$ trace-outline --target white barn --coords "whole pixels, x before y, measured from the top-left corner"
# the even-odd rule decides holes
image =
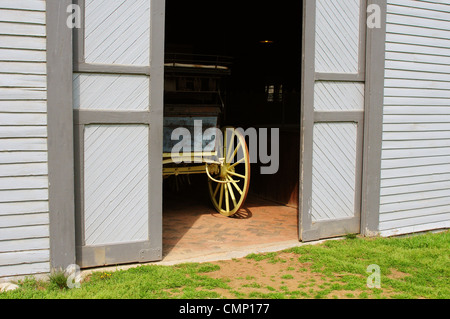
[[[67,25],[72,0],[0,0],[0,281],[15,276],[49,273],[52,269],[78,263],[83,267],[162,260],[162,151],[165,0],[80,0],[73,2],[81,7],[81,28],[70,29]],[[301,49],[299,132],[299,170],[298,217],[299,242],[339,236],[349,232],[370,236],[391,236],[450,227],[450,4],[445,0],[323,0],[298,0],[302,39],[298,39]],[[143,207],[135,216],[119,218],[113,228],[96,205],[97,196],[119,196],[108,186],[115,182],[126,185],[116,193],[124,194]],[[104,179],[100,179],[102,167],[115,167]],[[136,181],[130,177],[139,172],[146,178]],[[120,166],[116,160],[122,158],[133,165]],[[126,213],[128,205],[124,204],[120,211],[112,214]],[[116,150],[113,146],[119,144],[129,146]],[[368,17],[375,24],[367,26]]]

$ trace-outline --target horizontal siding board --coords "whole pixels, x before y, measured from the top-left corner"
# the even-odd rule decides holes
[[[35,250],[31,251],[14,252],[6,253],[0,253],[0,267],[13,265],[30,264],[37,263],[48,262],[50,257],[49,254],[49,250]]]
[[[14,87],[35,88],[47,88],[47,80],[45,75],[20,74],[0,74],[0,87],[9,87],[16,88]]]
[[[406,158],[387,160],[383,160],[382,169],[399,168],[408,167],[425,166],[439,164],[450,164],[450,156],[440,156],[436,157],[414,158]]]
[[[46,25],[46,17],[44,12],[34,11],[26,11],[14,10],[4,9],[0,8],[0,21],[5,22],[21,23],[30,24],[35,24]]]
[[[391,212],[404,211],[409,211],[413,209],[417,209],[431,207],[450,206],[450,199],[449,195],[444,197],[434,198],[420,200],[410,201],[398,203],[394,203],[384,204],[380,205],[380,213],[382,214]],[[426,218],[428,215],[423,216]]]
[[[22,226],[49,225],[49,213],[41,213],[39,214],[16,215],[0,216],[0,231],[2,231],[2,228],[18,227]]]
[[[4,138],[0,140],[0,149],[3,151],[43,151],[47,150],[47,138]]]
[[[407,184],[407,185],[388,187],[383,187],[380,192],[381,197],[394,195],[414,193],[422,191],[424,192],[437,190],[442,189],[450,189],[450,180],[448,175],[443,177],[443,180],[439,181],[435,181],[424,183]]]
[[[5,277],[18,276],[34,274],[40,274],[49,273],[50,271],[50,263],[48,262],[45,262],[41,263],[35,263],[16,265],[4,266],[0,267],[0,277]]]
[[[0,0],[0,8],[5,9],[10,9],[23,10],[28,11],[26,10],[46,12],[45,11],[46,7],[46,1],[44,0]]]
[[[46,33],[46,25],[30,24],[16,23],[4,22],[0,22],[0,34],[16,35],[33,36],[38,36],[45,37]]]
[[[47,126],[0,126],[0,139],[9,138],[47,138]]]
[[[405,211],[396,211],[388,213],[383,214],[380,219],[381,222],[393,221],[401,219],[418,217],[430,215],[436,215],[445,214],[450,212],[448,205],[444,205],[442,206],[438,206],[422,208]]]
[[[411,217],[392,221],[386,221],[380,222],[380,228],[387,229],[401,227],[405,227],[424,224],[425,223],[430,223],[446,221],[450,221],[450,210],[449,212],[441,214],[415,217]]]
[[[11,215],[22,214],[37,213],[48,212],[49,208],[48,201],[35,201],[33,202],[24,202],[4,203],[0,203],[0,215]]]
[[[39,201],[48,200],[48,189],[28,189],[24,190],[20,189],[18,190],[0,190],[0,203],[13,202],[20,202]]]
[[[44,175],[48,174],[48,170],[47,163],[20,163],[16,164],[4,164],[0,165],[0,177],[23,176],[35,176]]]
[[[419,8],[436,11],[450,13],[450,6],[449,6],[447,1],[446,0],[426,1],[415,1],[411,3],[411,0],[391,0],[388,2],[392,5],[404,6],[405,7]]]
[[[36,238],[32,239],[23,239],[4,241],[0,241],[0,252],[16,252],[34,250],[42,250],[49,249],[49,238]]]
[[[382,190],[389,187],[406,186],[417,184],[425,185],[431,183],[442,181],[446,181],[450,180],[450,173],[446,173],[432,174],[427,174],[416,176],[404,176],[397,178],[382,178],[380,182]]]
[[[432,165],[412,167],[403,168],[383,169],[381,173],[381,178],[393,178],[407,176],[417,176],[433,174],[440,174],[450,172],[450,164],[445,164],[441,165]]]
[[[0,177],[0,190],[17,190],[38,189],[44,189],[48,188],[48,176],[25,176],[23,177]]]
[[[49,236],[49,225],[38,225],[36,226],[27,226],[19,227],[5,228],[1,230],[0,235],[0,241],[9,240],[23,239],[30,238],[43,238]]]
[[[0,152],[0,164],[9,164],[30,163],[46,163],[48,159],[47,152],[41,151],[16,151],[14,152]]]
[[[46,113],[47,110],[46,105],[46,101],[8,101],[4,101],[0,100],[0,113],[41,113]],[[4,125],[8,125],[6,120],[1,122]],[[13,122],[9,122],[9,125],[17,125]],[[39,125],[37,122],[32,125]],[[3,118],[4,114],[2,114]],[[46,125],[46,120],[45,123]]]
[[[450,30],[450,22],[444,20],[440,20],[430,19],[425,17],[410,15],[399,15],[388,12],[387,17],[387,24],[398,24],[412,26],[417,26],[431,28],[435,29]],[[418,0],[414,2],[419,2]]]
[[[380,231],[380,235],[384,237],[399,235],[411,233],[418,232],[426,231],[436,229],[434,230],[441,229],[446,229],[450,228],[450,221],[440,221],[442,222],[430,223],[424,223],[419,225],[415,225],[406,227],[400,227],[389,229],[387,229]]]
[[[0,99],[5,100],[46,100],[47,96],[46,88],[0,88]]]
[[[46,38],[42,37],[22,36],[0,35],[0,48],[5,49],[14,49],[18,50],[22,49],[27,50],[46,51]]]
[[[0,61],[26,62],[46,62],[46,52],[42,50],[34,50],[12,49],[8,49],[0,48]]]
[[[4,112],[0,117],[0,125],[10,126],[13,125],[17,126],[18,125],[28,126],[31,125],[47,125],[47,116],[45,113],[41,114],[33,113],[24,113],[20,114],[14,113],[9,114]],[[0,93],[1,95],[1,90]]]
[[[440,198],[448,196],[450,192],[450,188],[442,188],[444,189],[426,191],[423,189],[418,192],[413,193],[397,194],[391,195],[381,196],[380,204],[382,205],[386,204],[397,203],[408,202],[420,200],[426,200],[436,198]]]

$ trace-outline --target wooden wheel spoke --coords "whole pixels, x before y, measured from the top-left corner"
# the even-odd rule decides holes
[[[220,187],[221,184],[217,183],[217,185],[213,195],[214,198],[216,198],[216,196]]]
[[[240,142],[237,147],[235,149],[232,156],[230,158],[229,156],[227,162],[231,162],[231,161],[236,155],[239,149],[242,145]]]
[[[228,178],[231,182],[231,183],[236,189],[241,196],[243,194],[243,192],[237,184],[232,178],[228,177]]]
[[[226,184],[229,190],[230,195],[233,203],[235,208],[237,205],[236,198],[232,189],[232,187],[229,182],[228,184]]]
[[[233,168],[245,161],[245,157],[242,158],[238,161],[230,166],[229,169]]]
[[[232,136],[230,140],[230,141],[229,145],[225,139],[225,143],[227,144],[228,144],[227,150],[228,150],[225,158],[225,161],[228,162],[229,157],[230,159],[230,155],[232,148],[232,147],[234,144],[235,130],[233,130]]]
[[[224,184],[220,184],[220,194],[219,201],[218,205],[219,209],[222,209],[223,196],[224,190]]]
[[[227,173],[234,176],[244,179],[246,178],[244,175],[233,172],[228,170]]]
[[[230,211],[229,198],[228,184],[224,184],[225,186],[225,202],[226,212],[229,212]]]

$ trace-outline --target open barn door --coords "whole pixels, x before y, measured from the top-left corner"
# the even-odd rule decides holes
[[[301,159],[300,178],[300,240],[308,241],[360,232],[361,190],[361,172],[362,168],[365,77],[365,62],[366,0],[344,0],[340,1],[320,0],[304,0],[303,56],[302,77]]]
[[[88,267],[124,263],[153,261],[162,259],[162,161],[163,105],[164,39],[164,0],[77,0],[76,4],[81,16],[80,27],[75,29],[73,93],[76,164],[76,223],[77,263],[82,267]]]

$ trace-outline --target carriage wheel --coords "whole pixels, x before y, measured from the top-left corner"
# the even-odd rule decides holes
[[[217,211],[221,214],[228,217],[233,216],[241,207],[245,201],[249,189],[250,177],[250,162],[248,149],[243,135],[237,130],[228,127],[223,130],[223,145],[219,147],[218,154],[221,164],[208,164],[207,167],[209,177],[209,191],[212,202]]]

